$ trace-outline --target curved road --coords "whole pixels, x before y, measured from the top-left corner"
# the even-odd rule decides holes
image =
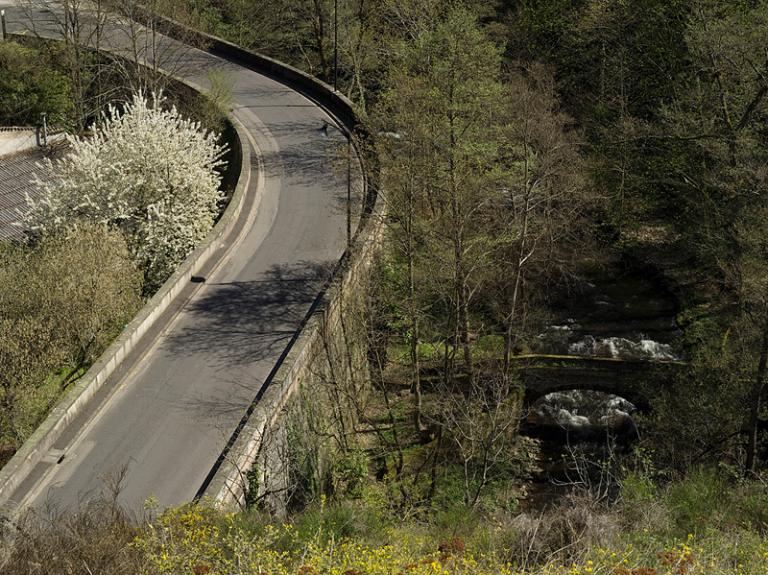
[[[87,412],[74,421],[47,458],[15,492],[11,500],[22,507],[50,504],[60,507],[80,503],[120,483],[120,501],[131,509],[140,509],[146,499],[153,496],[162,508],[193,499],[238,423],[288,343],[345,248],[346,171],[333,168],[343,136],[335,130],[322,130],[325,122],[334,123],[324,110],[288,87],[262,75],[200,51],[189,50],[184,53],[185,80],[205,86],[211,70],[225,71],[233,82],[234,115],[245,127],[257,152],[241,221],[222,247],[222,255],[212,269],[204,270],[205,282],[192,284],[104,387]],[[8,7],[9,28],[17,30],[22,17],[7,0],[0,0],[0,8]],[[360,168],[356,161],[352,176],[360,182]],[[46,13],[35,14],[36,23],[45,21]]]

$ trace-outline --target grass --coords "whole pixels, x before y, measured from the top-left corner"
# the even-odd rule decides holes
[[[394,514],[381,494],[365,492],[361,498],[331,502],[323,498],[306,510],[283,521],[275,521],[254,510],[231,514],[200,504],[171,509],[156,517],[142,518],[137,527],[109,501],[91,505],[76,515],[48,517],[30,516],[21,521],[26,536],[0,552],[0,567],[4,573],[96,573],[294,575],[458,575],[462,574],[557,575],[762,575],[768,572],[767,504],[768,490],[762,481],[734,482],[712,470],[697,470],[684,480],[665,486],[654,485],[645,478],[627,474],[622,484],[621,495],[611,506],[596,501],[585,494],[575,493],[555,507],[541,512],[485,512],[455,503],[428,517],[410,518]]]
[[[70,386],[87,372],[87,368],[80,368],[74,371],[69,368],[63,368],[56,373],[49,376],[42,385],[31,389],[26,389],[18,395],[18,402],[11,426],[0,429],[0,468],[9,461],[24,439],[29,436],[46,417],[51,409],[62,396],[62,385],[66,383]]]
[[[763,511],[768,491],[761,482],[733,483],[712,471],[697,471],[684,481],[642,492],[629,475],[619,500],[611,506],[598,503],[582,493],[543,513],[486,512],[444,500],[441,512],[404,520],[373,496],[331,503],[323,500],[284,523],[268,522],[257,511],[228,516],[205,510],[192,521],[181,521],[178,514],[194,511],[173,511],[165,531],[145,531],[140,538],[151,557],[175,557],[177,567],[184,561],[175,541],[209,537],[218,529],[215,543],[209,544],[220,553],[220,562],[205,563],[212,573],[227,573],[235,563],[248,556],[254,568],[244,573],[357,573],[361,574],[434,573],[512,573],[536,575],[623,575],[764,574],[768,568],[767,522]],[[157,573],[181,573],[176,567]],[[638,496],[644,507],[638,515]]]
[[[504,348],[504,341],[502,336],[494,335],[485,335],[477,338],[472,344],[473,357],[478,360],[486,360],[498,359],[502,356]],[[447,351],[449,356],[460,357],[462,351],[452,344],[447,346],[441,342],[422,342],[418,346],[419,360],[427,362],[437,362],[443,360]],[[408,363],[410,359],[410,345],[406,342],[391,343],[388,349],[388,355],[395,363]]]

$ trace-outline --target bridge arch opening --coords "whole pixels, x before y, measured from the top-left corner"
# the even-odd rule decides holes
[[[633,402],[621,396],[603,391],[584,389],[569,389],[555,391],[541,396],[529,404],[523,426],[526,435],[543,439],[566,440],[570,442],[593,441],[604,441],[606,437],[614,437],[618,442],[629,444],[639,438],[638,429],[634,418],[639,410]]]

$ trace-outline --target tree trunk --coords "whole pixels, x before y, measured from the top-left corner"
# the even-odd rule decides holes
[[[323,8],[323,3],[319,0],[313,0],[313,5],[314,13],[312,17],[315,46],[317,51],[321,69],[321,77],[325,79],[330,78],[330,73],[328,60],[326,52],[325,37],[325,18]]]
[[[451,199],[452,236],[454,251],[454,289],[457,300],[457,320],[458,342],[463,350],[465,370],[471,384],[474,372],[472,354],[469,342],[469,320],[467,284],[466,272],[464,264],[464,236],[455,161],[455,157],[457,142],[454,121],[453,111],[449,113],[450,135],[449,168]]]
[[[521,235],[515,268],[515,276],[510,310],[506,320],[505,341],[503,365],[504,375],[508,376],[511,358],[513,333],[513,329],[521,281],[523,267],[527,258],[525,254],[528,229],[532,186],[530,180],[530,170],[528,156],[527,134],[524,139],[524,182],[525,196],[523,208],[523,218]]]
[[[414,307],[411,307],[411,340],[410,345],[411,367],[412,390],[414,394],[414,424],[416,432],[420,432],[423,428],[422,421],[422,392],[420,378],[420,366],[418,346],[419,328],[418,318]],[[409,257],[409,296],[412,303],[415,298],[415,293],[413,277],[413,260]]]
[[[747,447],[745,470],[747,474],[755,471],[756,467],[756,463],[757,444],[759,428],[759,421],[762,397],[766,381],[766,368],[768,364],[768,317],[764,321],[762,343],[757,371],[751,395],[749,422],[749,433]]]
[[[416,299],[414,230],[414,185],[411,177],[408,187],[407,220],[407,243],[408,275],[409,279],[408,294],[409,299],[408,304],[411,327],[411,337],[410,345],[412,390],[414,394],[414,426],[417,433],[421,432],[423,428],[422,421],[422,393],[420,379],[420,366],[418,349],[419,333],[419,325]]]

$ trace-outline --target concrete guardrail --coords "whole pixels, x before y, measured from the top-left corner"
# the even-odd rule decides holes
[[[306,317],[302,327],[284,352],[258,396],[230,440],[199,494],[223,504],[242,503],[245,493],[242,470],[248,468],[256,458],[260,439],[266,428],[275,424],[299,382],[298,375],[306,370],[312,346],[320,334],[323,319],[338,303],[339,294],[353,271],[365,266],[370,260],[382,228],[381,205],[376,202],[376,168],[370,166],[366,170],[365,159],[353,138],[357,154],[364,167],[364,210],[350,250],[343,255],[326,288],[319,294]],[[0,503],[6,500],[50,449],[69,423],[78,415],[117,367],[217,248],[218,240],[232,229],[242,208],[250,174],[250,149],[247,137],[239,123],[235,122],[242,153],[240,177],[228,208],[209,236],[187,259],[84,376],[67,394],[0,472]],[[222,39],[192,30],[169,19],[152,16],[157,29],[172,38],[195,39],[209,52],[280,81],[311,99],[330,113],[351,133],[365,140],[368,136],[360,122],[351,101],[327,84],[295,68],[268,57],[248,51]],[[149,13],[141,10],[138,16],[150,22]]]
[[[194,250],[125,328],[120,335],[56,405],[44,421],[24,443],[12,458],[0,471],[0,505],[7,503],[13,492],[52,448],[70,422],[78,416],[110,376],[190,281],[193,275],[199,271],[220,246],[220,242],[234,227],[242,211],[251,176],[251,154],[257,152],[250,147],[248,137],[240,123],[232,119],[238,139],[235,144],[240,149],[234,156],[240,159],[239,174],[237,184],[225,211],[204,241]],[[256,206],[260,200],[258,196],[254,201]]]

